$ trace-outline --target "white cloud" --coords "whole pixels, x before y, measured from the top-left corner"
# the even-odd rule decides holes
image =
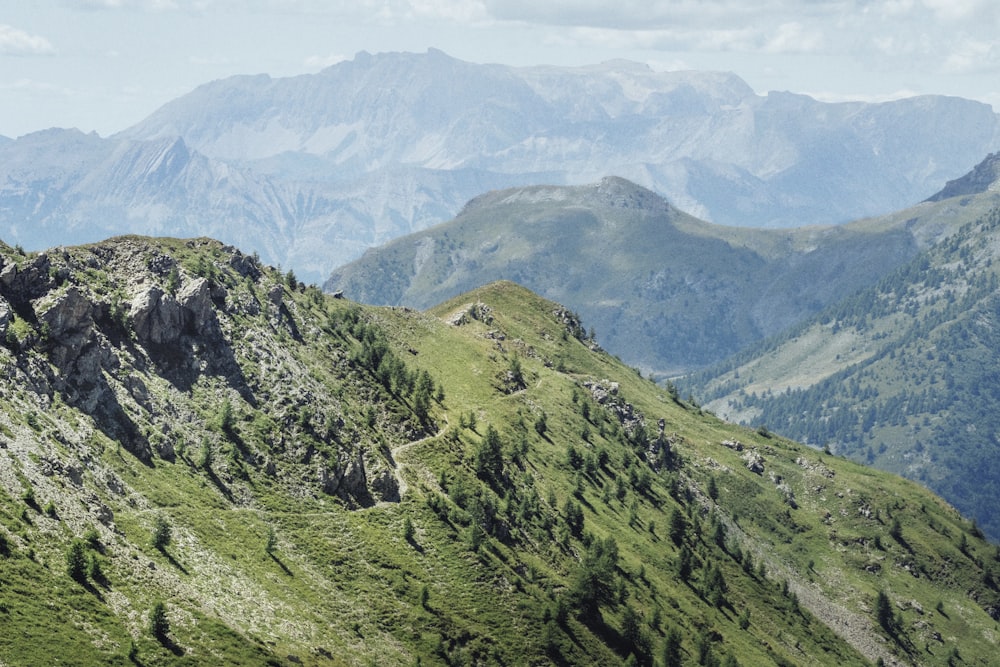
[[[995,0],[922,0],[924,6],[931,10],[938,19],[946,21],[964,21],[971,20],[996,22],[998,15],[998,7]]]
[[[42,55],[53,55],[55,50],[51,43],[43,37],[31,34],[7,25],[0,25],[0,54],[21,56]]]
[[[779,26],[777,30],[765,43],[762,50],[767,53],[775,54],[784,53],[806,53],[820,51],[824,45],[824,38],[822,33],[816,30],[806,28],[799,22],[788,22]]]
[[[967,39],[960,42],[950,54],[946,57],[942,66],[943,71],[950,74],[959,74],[994,71],[1000,67],[997,43]]]
[[[105,10],[134,9],[158,11],[176,10],[181,8],[180,4],[174,0],[67,0],[67,4],[72,7],[90,10]],[[185,4],[195,8],[206,3],[204,2],[189,2]]]

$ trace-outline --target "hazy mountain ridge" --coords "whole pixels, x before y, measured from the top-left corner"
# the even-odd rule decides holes
[[[556,175],[560,184],[582,184],[614,173],[656,190],[691,213],[725,224],[776,226],[833,223],[897,209],[923,198],[946,180],[949,167],[959,173],[1000,142],[997,119],[988,106],[952,98],[923,97],[883,104],[825,104],[804,96],[781,93],[758,96],[734,74],[709,72],[655,72],[644,66],[620,61],[582,68],[514,68],[464,63],[433,49],[426,54],[364,54],[311,76],[274,80],[262,76],[210,83],[170,104],[125,134],[144,138],[180,134],[211,157],[253,161],[290,151],[322,157],[315,165],[350,174],[396,162],[435,169],[475,168],[508,174],[545,173]],[[720,180],[759,196],[735,201],[716,186]],[[219,100],[235,101],[231,117]]]
[[[324,288],[343,291],[359,301],[423,308],[492,280],[509,279],[574,308],[597,330],[604,345],[629,363],[663,376],[714,363],[769,335],[773,335],[864,286],[919,252],[918,240],[900,224],[873,230],[862,224],[782,230],[753,230],[712,225],[682,213],[656,194],[623,179],[609,178],[591,186],[540,186],[498,191],[473,199],[454,220],[365,252],[365,256],[335,272]]]
[[[582,184],[618,174],[662,194],[682,210],[724,224],[780,227],[835,223],[895,210],[922,199],[1000,145],[999,117],[985,105],[955,98],[923,97],[882,104],[827,104],[789,93],[756,94],[734,74],[710,72],[655,72],[644,66],[619,61],[581,68],[536,67],[522,68],[465,63],[433,50],[425,54],[363,54],[315,74],[278,79],[264,75],[244,76],[208,83],[166,105],[142,122],[106,140],[71,132],[38,133],[0,144],[0,159],[20,170],[0,172],[0,229],[7,241],[39,250],[56,242],[56,230],[73,234],[57,241],[84,242],[122,233],[209,235],[258,253],[265,261],[295,269],[305,280],[317,282],[370,247],[453,217],[467,201],[485,191],[533,183]],[[154,183],[129,156],[133,151],[150,152],[181,137],[191,172]]]
[[[21,246],[40,248],[57,238],[64,243],[87,242],[122,233],[208,235],[251,249],[270,263],[296,268],[303,277],[315,281],[327,277],[330,267],[360,254],[364,249],[444,218],[466,201],[454,193],[483,191],[496,185],[496,176],[470,171],[459,173],[402,168],[388,169],[336,184],[313,183],[263,174],[247,168],[206,157],[175,136],[143,141],[102,139],[70,130],[52,130],[0,145],[0,221]]]
[[[988,156],[969,173],[959,178],[948,182],[942,190],[928,199],[928,201],[937,201],[958,196],[979,194],[998,187],[1000,183],[1000,153],[993,153]]]
[[[522,664],[645,664],[698,661],[725,664],[903,665],[988,664],[996,651],[995,618],[1000,615],[997,551],[948,505],[916,485],[772,436],[723,424],[599,352],[568,310],[509,283],[493,284],[424,312],[363,306],[327,296],[217,241],[127,237],[30,256],[0,244],[0,366],[17,382],[0,385],[0,536],[0,661],[41,665],[72,655],[77,664]]]

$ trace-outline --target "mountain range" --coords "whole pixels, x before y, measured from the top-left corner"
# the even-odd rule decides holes
[[[890,215],[839,225],[772,230],[717,226],[683,213],[658,195],[624,179],[610,177],[590,186],[533,186],[492,192],[471,200],[453,221],[389,242],[334,272],[324,286],[328,291],[342,290],[363,302],[423,308],[492,280],[509,279],[576,309],[599,331],[602,342],[623,360],[661,378],[688,373],[719,362],[761,340],[779,334],[878,280],[998,204],[995,154],[963,178],[955,180],[925,202]]]
[[[468,200],[488,190],[538,183],[580,185],[614,174],[656,191],[687,212],[719,224],[772,227],[838,223],[899,209],[928,197],[1000,144],[998,116],[986,105],[958,98],[922,97],[878,104],[822,102],[781,91],[760,96],[734,74],[707,72],[655,72],[642,65],[618,61],[581,68],[538,67],[522,68],[465,63],[432,49],[424,54],[361,54],[316,74],[277,79],[265,75],[236,77],[208,83],[170,103],[136,125],[106,139],[70,130],[51,130],[0,143],[0,238],[30,249],[97,240],[120,233],[210,235],[260,255],[265,261],[292,269],[309,282],[323,282],[333,269],[361,255],[365,249],[452,218]]]
[[[999,552],[972,523],[922,486],[765,432],[727,424],[602,352],[574,312],[509,282],[493,283],[423,311],[362,305],[328,294],[217,240],[127,237],[33,254],[0,244],[0,424],[0,660],[5,664],[467,665],[471,664],[988,665],[995,658],[1000,605]]]

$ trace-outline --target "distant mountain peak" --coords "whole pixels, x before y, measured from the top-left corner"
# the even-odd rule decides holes
[[[489,192],[474,198],[467,203],[462,212],[466,213],[481,208],[514,202],[535,204],[548,201],[563,201],[586,205],[625,209],[642,210],[653,212],[663,212],[675,210],[662,196],[625,178],[617,176],[606,176],[596,183],[579,186],[555,185],[541,185],[518,187]]]
[[[991,153],[981,162],[975,166],[973,170],[961,177],[947,182],[943,189],[925,201],[934,202],[958,196],[978,194],[985,192],[996,186],[1000,179],[1000,152]]]
[[[615,208],[630,208],[656,210],[667,210],[671,208],[667,200],[660,195],[650,190],[624,178],[616,176],[606,176],[597,184],[596,189],[603,203]]]

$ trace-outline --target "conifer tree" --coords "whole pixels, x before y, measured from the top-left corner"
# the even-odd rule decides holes
[[[149,618],[150,628],[151,634],[160,641],[165,641],[170,631],[170,627],[165,604],[161,601],[157,601],[151,610]]]
[[[168,521],[163,516],[159,516],[154,520],[154,524],[151,542],[152,546],[162,552],[170,543],[172,539],[172,530]]]
[[[85,583],[86,581],[88,563],[85,549],[85,545],[82,540],[74,539],[70,546],[66,556],[67,568],[67,572],[71,578],[81,583]]]

